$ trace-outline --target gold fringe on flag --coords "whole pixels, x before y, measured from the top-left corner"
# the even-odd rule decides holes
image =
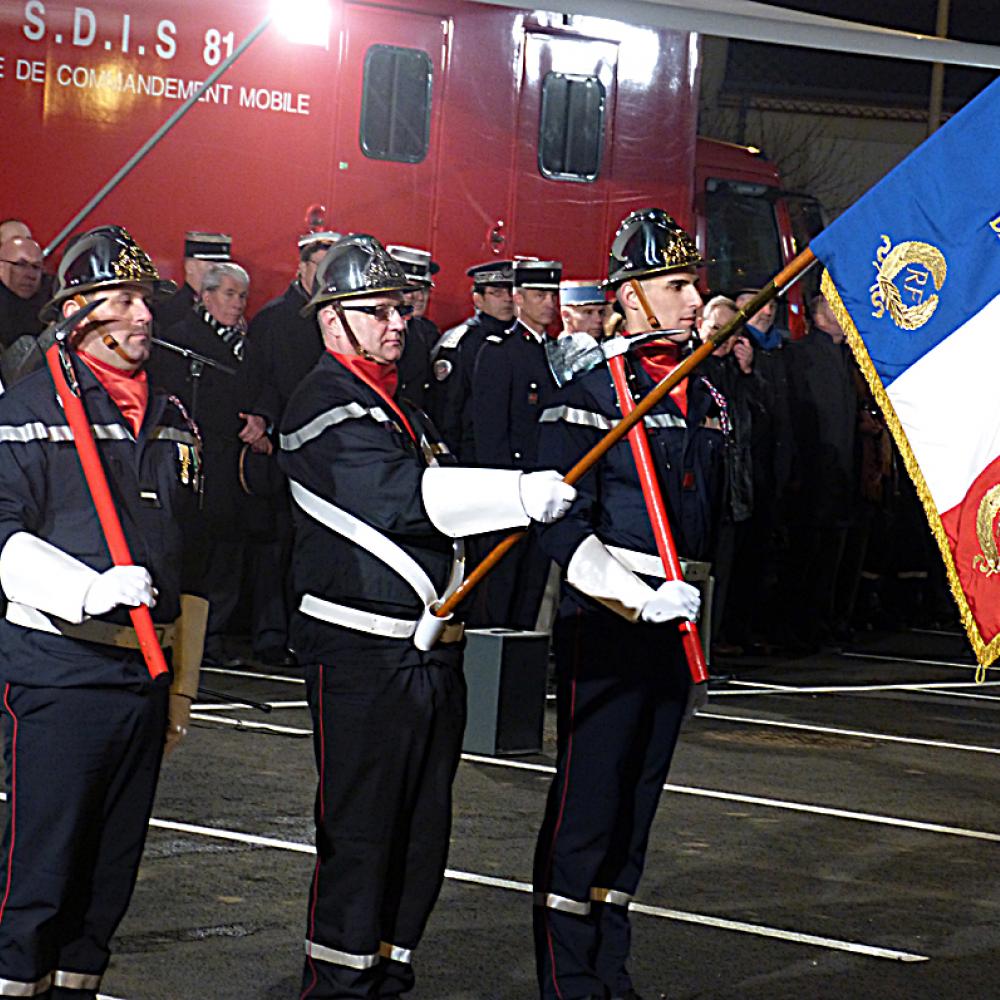
[[[951,592],[960,610],[961,620],[979,663],[975,680],[981,684],[985,679],[987,667],[1000,655],[1000,634],[986,644],[975,621],[965,593],[961,585],[953,555],[940,516],[902,425],[870,357],[865,344],[828,270],[824,269],[821,284],[821,290],[845,334],[854,356],[885,419],[923,506],[927,520],[944,562]]]

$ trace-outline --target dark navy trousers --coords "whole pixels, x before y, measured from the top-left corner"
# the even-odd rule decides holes
[[[94,997],[109,959],[109,942],[125,912],[134,887],[153,802],[163,750],[168,690],[166,683],[137,687],[42,688],[8,684],[3,686],[4,741],[9,817],[0,852],[0,994],[81,1000]],[[18,984],[35,984],[36,993],[17,993]]]
[[[412,957],[442,886],[451,826],[451,788],[457,768],[464,731],[466,694],[460,649],[446,646],[422,654],[407,640],[368,640],[358,637],[355,650],[332,663],[306,667],[307,694],[314,722],[314,745],[319,776],[316,804],[317,864],[310,892],[302,997],[311,999],[398,998],[413,987]]]
[[[557,767],[536,849],[534,869],[534,929],[540,996],[546,1000],[575,1000],[621,996],[632,986],[627,967],[630,943],[628,904],[636,890],[643,869],[649,833],[683,719],[690,679],[675,625],[631,624],[608,611],[561,613],[554,630],[557,677],[558,738]]]

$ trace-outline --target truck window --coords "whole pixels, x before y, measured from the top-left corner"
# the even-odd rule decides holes
[[[432,64],[429,54],[422,50],[374,44],[365,55],[360,130],[360,145],[365,155],[371,158],[417,164],[425,158],[429,146],[432,79]]]
[[[780,237],[770,188],[760,185],[709,180],[706,186],[707,242],[712,261],[708,268],[709,285],[713,292],[733,294],[745,287],[760,287],[783,268]]]
[[[549,71],[543,81],[538,157],[540,173],[551,179],[593,183],[599,175],[604,134],[605,90],[600,80],[593,76],[577,76]]]

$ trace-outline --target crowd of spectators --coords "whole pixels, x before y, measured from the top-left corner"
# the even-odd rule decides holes
[[[779,321],[781,305],[767,304],[705,362],[700,372],[727,401],[725,496],[712,559],[715,593],[711,641],[719,658],[774,651],[792,655],[839,648],[860,630],[954,618],[943,576],[915,495],[885,424],[830,307],[819,294],[810,301],[807,336],[793,341]],[[234,261],[231,240],[223,234],[191,232],[184,242],[184,285],[155,315],[157,344],[149,365],[154,381],[179,398],[200,430],[207,473],[190,575],[212,603],[206,656],[220,663],[235,659],[226,637],[248,631],[255,658],[273,665],[291,663],[287,632],[291,596],[286,585],[292,528],[284,487],[274,456],[280,419],[294,387],[321,356],[322,344],[313,320],[301,315],[327,251],[340,236],[334,232],[309,233],[299,241],[287,290],[248,318],[245,311],[252,276]],[[490,453],[490,442],[511,441],[514,430],[497,412],[498,370],[504,369],[511,398],[521,393],[528,419],[535,422],[553,386],[533,350],[561,331],[601,336],[611,312],[595,277],[560,282],[559,262],[494,261],[469,267],[472,314],[466,322],[442,334],[431,318],[433,277],[439,266],[424,249],[388,246],[413,283],[405,352],[399,364],[400,392],[432,415],[453,452],[464,462],[521,466],[521,458]],[[0,222],[0,348],[43,331],[37,314],[51,294],[41,248],[23,221]],[[710,298],[703,307],[699,330],[705,338],[726,324],[756,292],[750,287]],[[473,609],[473,624],[533,627],[538,599],[530,608],[509,622]],[[518,355],[503,348],[507,330],[524,340]],[[530,380],[520,387],[517,371],[530,353]],[[537,275],[546,267],[550,283],[540,287]],[[535,279],[517,283],[517,267]]]

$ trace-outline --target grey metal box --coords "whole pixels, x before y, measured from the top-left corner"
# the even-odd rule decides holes
[[[531,754],[541,751],[547,683],[549,636],[542,632],[527,632],[502,629],[485,629],[466,631],[467,644],[464,661],[464,672],[468,690],[467,717],[463,746],[465,752],[495,755]]]

